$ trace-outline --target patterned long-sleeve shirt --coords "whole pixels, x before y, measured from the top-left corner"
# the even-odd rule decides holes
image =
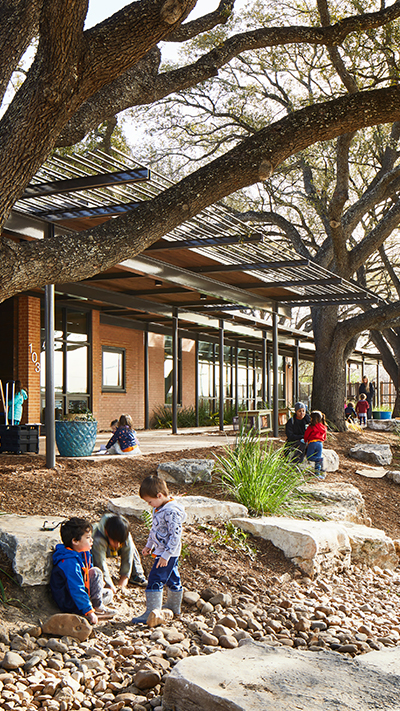
[[[152,549],[153,555],[160,556],[167,561],[172,557],[179,557],[181,549],[182,524],[186,519],[186,514],[182,506],[173,499],[153,511],[153,521],[151,530],[146,545],[147,548]]]
[[[116,431],[110,439],[106,445],[106,449],[108,449],[114,445],[118,441],[122,451],[124,451],[136,446],[139,444],[138,440],[136,436],[136,432],[126,425],[122,427],[118,427]]]

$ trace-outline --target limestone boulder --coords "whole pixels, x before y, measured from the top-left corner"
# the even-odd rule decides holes
[[[232,523],[244,530],[270,541],[284,552],[286,556],[304,572],[311,577],[322,573],[326,574],[347,569],[351,563],[364,563],[370,566],[392,569],[399,564],[394,542],[383,531],[359,524],[349,522],[319,521],[310,521],[280,517],[260,517],[262,518],[233,519]]]
[[[188,525],[198,521],[229,520],[234,517],[243,517],[248,516],[248,511],[246,507],[235,502],[229,501],[221,501],[206,497],[200,496],[185,496],[178,499],[180,504],[185,510],[187,516],[186,523]],[[141,518],[143,511],[150,511],[149,505],[138,496],[131,496],[129,497],[120,497],[110,500],[107,505],[108,509],[116,513]]]
[[[192,484],[200,481],[210,483],[212,480],[212,474],[215,464],[215,459],[182,459],[177,461],[160,463],[157,468],[157,475],[161,478],[170,483],[185,484]]]
[[[363,563],[371,567],[377,566],[383,569],[395,569],[399,564],[399,560],[394,541],[382,530],[362,525],[354,524],[350,522],[343,522],[342,526],[349,538],[351,549],[351,562],[360,564]]]
[[[390,465],[392,461],[392,453],[389,445],[383,444],[359,444],[351,448],[349,453],[351,457],[363,461],[382,466]]]
[[[367,427],[372,430],[389,432],[396,431],[400,431],[400,420],[395,419],[381,420],[376,420],[372,419],[367,421]]]
[[[323,468],[326,473],[338,471],[339,467],[339,457],[337,453],[333,450],[323,448]]]
[[[269,540],[309,576],[313,577],[321,573],[327,574],[349,568],[351,560],[351,548],[349,538],[342,526],[335,522],[324,522],[294,519],[282,517],[261,517],[259,518],[236,518],[232,520],[233,524],[254,535]]]
[[[164,711],[186,711],[191,708],[200,711],[215,709],[219,711],[285,711],[296,708],[312,711],[354,711],[369,711],[373,708],[383,708],[389,711],[399,711],[398,692],[400,681],[400,648],[392,649],[393,657],[391,668],[386,670],[384,662],[364,663],[357,661],[370,657],[369,653],[352,661],[330,651],[317,654],[281,647],[273,647],[250,640],[242,640],[238,648],[199,657],[187,657],[176,664],[165,684],[162,707]]]
[[[11,514],[0,516],[0,547],[11,561],[14,572],[19,583],[23,586],[31,586],[47,584],[49,582],[52,566],[52,554],[56,545],[61,542],[59,527],[52,531],[42,530],[45,519],[39,516],[26,516]],[[54,526],[65,519],[58,517],[52,517],[50,524]]]
[[[315,483],[316,482],[308,483],[299,487],[302,492],[306,494],[311,504],[309,509],[310,513],[318,514],[329,520],[338,521],[350,521],[356,523],[364,523],[366,514],[364,498],[359,490],[354,486],[347,483],[322,481]]]

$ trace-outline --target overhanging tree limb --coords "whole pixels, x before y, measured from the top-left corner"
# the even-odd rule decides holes
[[[0,287],[0,299],[3,300],[18,292],[47,283],[82,279],[104,270],[131,256],[135,255],[164,235],[211,204],[241,188],[266,179],[280,163],[313,143],[332,138],[363,126],[400,119],[400,86],[345,96],[329,102],[306,107],[250,136],[233,149],[192,174],[151,200],[143,202],[135,211],[83,233],[20,244],[6,242],[1,252]]]

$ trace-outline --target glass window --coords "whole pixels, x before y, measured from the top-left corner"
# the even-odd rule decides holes
[[[88,388],[87,375],[88,377],[87,366],[88,358],[86,345],[82,346],[68,343],[67,346],[67,393],[86,393]]]
[[[125,349],[120,349],[102,346],[102,389],[112,391],[125,391]]]

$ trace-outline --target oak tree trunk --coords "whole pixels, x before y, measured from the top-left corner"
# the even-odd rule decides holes
[[[312,395],[312,408],[322,411],[331,425],[337,430],[342,431],[346,430],[344,411],[344,403],[346,395],[346,361],[354,345],[353,341],[350,343],[341,335],[337,307],[319,307],[312,310],[313,325],[314,329],[315,353]]]

